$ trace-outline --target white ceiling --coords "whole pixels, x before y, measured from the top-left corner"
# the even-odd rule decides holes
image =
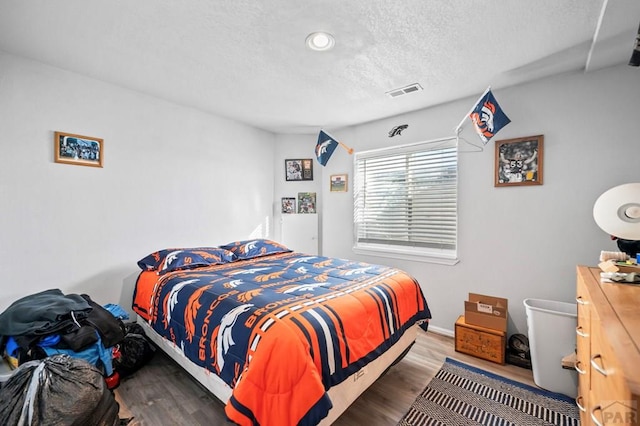
[[[32,59],[170,101],[241,121],[277,133],[314,133],[321,127],[328,130],[391,116],[482,93],[490,85],[496,89],[563,72],[581,70],[588,72],[612,65],[628,63],[640,22],[640,1],[634,0],[273,0],[63,0],[0,0],[0,50]],[[333,33],[337,46],[330,52],[315,52],[305,49],[305,36],[320,29]],[[394,98],[387,97],[386,92],[418,82],[425,90]]]

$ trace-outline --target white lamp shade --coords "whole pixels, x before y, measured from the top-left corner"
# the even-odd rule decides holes
[[[640,183],[629,183],[612,188],[601,195],[594,204],[593,213],[594,218],[599,227],[607,233],[618,238],[629,240],[640,240]]]

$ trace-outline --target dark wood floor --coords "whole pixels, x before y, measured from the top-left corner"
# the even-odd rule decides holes
[[[455,352],[453,339],[431,332],[425,333],[420,330],[416,343],[404,359],[390,370],[367,390],[333,425],[339,426],[356,425],[379,426],[396,425],[420,392],[439,370],[447,356],[533,386],[532,371],[511,365],[503,366]],[[152,361],[128,379],[123,380],[116,390],[116,397],[121,406],[120,418],[134,417],[131,425],[232,425],[226,420],[223,404],[183,371],[178,365],[159,351]]]

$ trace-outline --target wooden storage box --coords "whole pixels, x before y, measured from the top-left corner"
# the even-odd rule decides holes
[[[506,332],[465,323],[465,315],[461,315],[455,323],[455,349],[456,351],[501,364],[505,364],[506,338]]]

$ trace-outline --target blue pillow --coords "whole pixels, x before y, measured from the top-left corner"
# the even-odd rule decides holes
[[[265,239],[255,239],[251,240],[246,240],[233,242],[219,247],[231,251],[240,261],[273,254],[291,252],[291,250],[279,243]]]
[[[230,251],[221,248],[213,247],[204,247],[200,248],[180,248],[166,249],[155,252],[138,261],[138,266],[143,270],[157,271],[159,275],[174,271],[227,263],[237,260],[235,255]]]

